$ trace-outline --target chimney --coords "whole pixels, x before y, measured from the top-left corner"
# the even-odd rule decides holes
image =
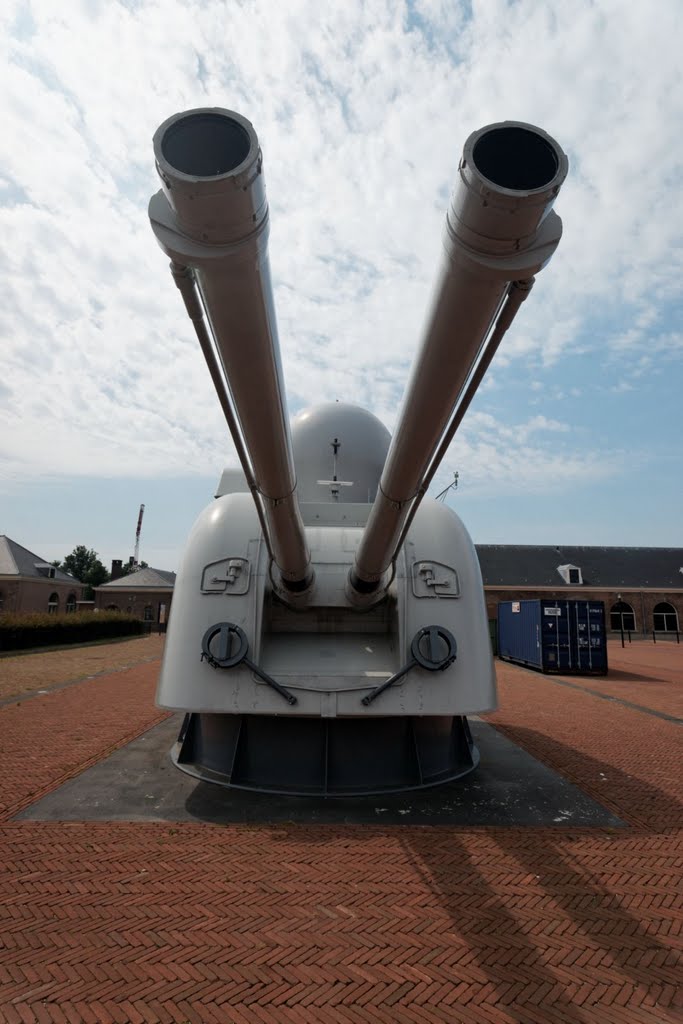
[[[123,574],[122,569],[122,560],[116,559],[112,560],[111,569],[111,581],[121,578]]]

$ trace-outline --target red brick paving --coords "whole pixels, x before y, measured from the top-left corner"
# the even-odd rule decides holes
[[[20,695],[15,702],[0,709],[0,818],[10,816],[94,763],[165,718],[168,714],[153,706],[154,692],[159,666],[158,661],[82,682],[41,696],[23,699]]]
[[[165,635],[151,634],[146,636],[103,644],[93,644],[81,646],[66,646],[56,650],[0,656],[0,699],[17,698],[32,691],[52,688],[84,680],[115,669],[125,669],[141,663],[158,660],[163,650]]]
[[[5,822],[0,828],[0,890],[4,915],[0,953],[0,1020],[11,1022],[177,1022],[234,1024],[463,1023],[471,1024],[579,1024],[681,1020],[680,967],[681,929],[680,743],[675,725],[508,666],[500,666],[501,710],[491,717],[497,727],[590,792],[631,824],[628,829],[486,829],[314,826],[254,827],[181,824]],[[3,800],[9,814],[161,717],[151,704],[154,671],[145,666],[0,710],[0,770],[12,783]]]
[[[611,641],[608,648],[609,673],[606,677],[568,676],[572,683],[667,714],[683,718],[683,644],[677,644],[673,641],[661,641],[656,644],[641,640],[622,649],[620,643]]]
[[[497,669],[501,710],[486,718],[495,726],[538,758],[561,772],[621,817],[633,824],[659,830],[680,829],[683,825],[681,804],[683,749],[681,727],[613,702],[608,702],[577,689],[564,687],[549,676],[498,662]],[[596,677],[566,677],[572,684],[595,688]]]

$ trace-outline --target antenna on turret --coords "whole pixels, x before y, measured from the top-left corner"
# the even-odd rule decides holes
[[[459,476],[459,472],[457,470],[454,474],[454,478],[452,482],[445,487],[436,497],[435,500],[444,503],[446,496],[450,490],[456,491],[458,487]]]
[[[330,444],[333,451],[333,472],[331,480],[318,480],[318,485],[330,486],[330,492],[334,501],[339,501],[339,488],[343,486],[353,486],[353,481],[342,481],[338,480],[337,467],[337,458],[341,443],[336,436]]]

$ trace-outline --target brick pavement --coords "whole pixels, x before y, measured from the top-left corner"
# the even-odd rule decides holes
[[[102,673],[130,667],[136,664],[157,660],[161,655],[165,638],[162,634],[151,635],[113,643],[84,646],[65,647],[58,651],[49,651],[27,654],[4,656],[0,659],[0,701],[39,689],[49,688],[79,680]]]
[[[501,710],[491,717],[495,725],[609,806],[630,823],[629,829],[460,829],[443,827],[237,826],[5,821],[0,827],[0,888],[4,917],[0,955],[0,1020],[11,1022],[217,1022],[239,1024],[376,1022],[522,1024],[673,1021],[682,1019],[680,994],[681,902],[680,760],[673,753],[677,726],[509,666],[500,666]],[[143,666],[0,710],[0,771],[12,773],[12,796],[4,800],[8,814],[159,718],[151,702],[155,666]],[[61,741],[76,720],[79,738],[67,751]],[[22,744],[42,739],[34,757],[22,753]]]
[[[568,676],[572,683],[667,714],[683,718],[683,646],[671,641],[661,641],[655,645],[650,641],[639,640],[622,649],[619,641],[610,641],[608,645],[609,674],[605,677],[597,676],[586,677]]]
[[[27,700],[18,697],[17,701],[0,708],[0,817],[9,817],[155,724],[163,720],[168,715],[154,706],[154,692],[160,662],[156,661],[97,677]]]
[[[662,830],[681,828],[682,758],[681,727],[613,702],[603,701],[580,689],[566,688],[549,676],[505,664],[497,663],[501,710],[485,717],[516,743],[575,782],[585,791],[632,824]],[[567,677],[573,684],[594,688],[595,677],[573,677]]]

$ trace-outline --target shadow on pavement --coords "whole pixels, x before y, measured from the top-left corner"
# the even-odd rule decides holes
[[[613,808],[615,813],[639,822],[654,830],[669,830],[683,827],[683,803],[673,792],[683,793],[683,775],[680,757],[678,761],[679,782],[672,780],[672,792],[664,791],[641,777],[630,774],[531,728],[496,723],[496,727],[512,741],[592,795],[596,799]],[[658,756],[654,750],[651,758]]]

